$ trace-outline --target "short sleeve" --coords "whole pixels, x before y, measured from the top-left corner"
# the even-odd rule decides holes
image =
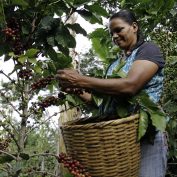
[[[135,60],[147,60],[151,61],[155,63],[160,67],[158,68],[163,68],[165,64],[165,63],[162,52],[161,52],[159,47],[155,44],[150,42],[146,42],[142,44],[139,48],[135,57]]]

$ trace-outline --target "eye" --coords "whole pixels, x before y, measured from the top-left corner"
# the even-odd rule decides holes
[[[123,27],[118,27],[114,28],[113,31],[112,29],[110,33],[112,37],[114,33],[119,33],[125,28]]]
[[[119,33],[125,28],[123,27],[117,27],[119,28],[115,28],[114,31],[115,33]]]

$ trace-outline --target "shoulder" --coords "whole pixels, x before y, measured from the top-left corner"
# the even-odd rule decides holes
[[[146,50],[150,52],[160,52],[161,53],[159,46],[152,42],[145,42],[139,47],[138,52],[141,52],[142,50],[145,51],[143,50],[147,51]]]
[[[138,49],[136,55],[135,60],[148,60],[155,63],[160,67],[158,68],[163,68],[165,63],[163,55],[159,47],[155,43],[151,42],[144,42]]]

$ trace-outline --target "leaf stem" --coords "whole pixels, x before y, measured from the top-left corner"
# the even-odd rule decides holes
[[[9,77],[6,73],[3,72],[5,71],[0,70],[0,73],[4,75],[4,77],[5,75],[7,79],[8,78],[11,82],[15,84],[15,81]]]
[[[11,157],[15,160],[17,158],[15,156],[5,151],[0,150],[0,154],[1,153],[5,154]]]
[[[7,23],[5,17],[4,9],[3,0],[1,0],[1,6],[3,19],[4,21],[5,27],[7,27]]]
[[[10,101],[9,98],[6,97],[4,93],[0,91],[1,96],[3,96],[9,104],[14,110],[15,111],[20,115],[21,115],[21,114]]]

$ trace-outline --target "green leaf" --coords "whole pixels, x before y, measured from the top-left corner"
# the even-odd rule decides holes
[[[34,64],[37,63],[37,59],[35,58],[28,58],[28,60],[29,62]]]
[[[27,59],[27,56],[23,55],[21,55],[18,59],[19,62],[23,64],[23,62],[24,64]]]
[[[116,74],[121,78],[126,78],[127,74],[121,70]]]
[[[123,99],[116,97],[115,97],[111,99],[115,99],[117,103],[115,104],[117,105],[116,108],[117,115],[122,118],[123,117],[127,117],[130,113],[129,114],[130,105],[131,104],[129,104],[127,99]]]
[[[28,3],[24,0],[12,0],[12,4],[19,5],[24,7],[28,6]]]
[[[25,55],[30,58],[36,57],[36,56],[39,51],[40,50],[32,48],[27,50]]]
[[[15,52],[10,52],[9,55],[11,57],[15,57],[17,56],[13,53]]]
[[[118,67],[117,65],[113,72],[114,73],[116,74],[121,71],[124,72],[120,69],[125,65],[125,61],[123,60],[122,59],[119,63]],[[127,73],[121,74],[124,76],[125,78],[125,74]]]
[[[156,130],[163,131],[161,132],[165,131],[166,127],[166,123],[167,123],[165,115],[162,113],[161,114],[157,113],[154,111],[149,111],[151,120],[152,120],[152,124],[158,129]]]
[[[83,9],[85,10],[77,10],[77,11],[85,20],[90,21],[93,16],[93,14],[87,10]]]
[[[52,47],[49,47],[47,52],[49,56],[51,59],[52,60],[54,61],[55,66],[57,70],[60,69],[62,69],[68,67],[72,62],[72,58],[69,56],[67,56],[61,53],[57,53]]]
[[[69,174],[65,174],[64,177],[73,177],[73,175]]]
[[[54,18],[51,16],[46,16],[41,20],[40,24],[41,24],[43,29],[50,30],[51,29],[51,25],[54,21]]]
[[[66,100],[71,104],[74,106],[77,106],[83,104],[83,102],[78,96],[74,95],[69,95],[67,93],[66,97]]]
[[[55,2],[56,6],[53,7],[55,12],[58,16],[62,16],[64,12],[65,13],[68,14],[70,12],[70,8],[68,6],[66,2],[66,0],[65,1],[65,2],[62,0],[58,1],[56,4]]]
[[[144,110],[140,109],[140,116],[139,120],[138,135],[138,141],[145,135],[148,125],[148,121],[149,123],[148,119],[148,115]]]
[[[63,25],[60,29],[59,34],[56,36],[55,37],[56,42],[59,44],[68,48],[75,48],[76,44],[76,40],[75,39],[70,33],[67,27]]]
[[[72,58],[70,56],[66,56],[61,53],[58,53],[57,56],[57,62],[55,59],[55,65],[58,71],[58,69],[61,69],[66,68],[70,66],[72,62]]]
[[[74,0],[73,5],[77,7],[87,3],[91,1],[89,0]]]
[[[169,113],[173,113],[177,112],[177,107],[174,101],[173,103],[170,99],[169,101],[165,103],[163,107],[164,107],[164,111],[165,110]]]
[[[34,71],[37,73],[41,74],[42,72],[42,68],[41,67],[36,65],[34,68]]]
[[[122,71],[118,71],[120,72],[115,73],[117,72],[113,72],[113,74],[109,76],[106,77],[109,78],[124,78],[128,75],[124,72]]]
[[[77,11],[84,19],[88,21],[92,24],[93,24],[97,23],[102,24],[102,19],[98,14],[98,16],[95,14],[94,14],[91,12],[85,9],[81,10],[77,10]]]
[[[83,36],[87,36],[87,32],[79,25],[81,24],[76,23],[74,24],[66,24],[68,25],[66,26],[74,31],[78,34],[80,34],[78,33],[85,35]]]
[[[124,105],[120,104],[122,105],[118,105],[117,110],[116,108],[117,114],[118,116],[122,118],[125,117],[129,116],[128,115],[128,107],[127,106],[123,104]]]
[[[2,154],[0,156],[0,164],[11,162],[13,160],[15,159],[11,156],[9,155],[4,154],[6,155]]]
[[[123,8],[125,6],[126,2],[126,0],[122,0],[120,3],[121,8]]]
[[[110,96],[106,96],[103,101],[104,101],[104,109],[102,114],[105,114],[103,113],[108,112],[106,111],[110,108],[110,104],[112,100],[112,97]]]
[[[46,48],[47,52],[47,53],[52,60],[56,61],[57,59],[57,54],[55,50],[51,47],[50,46],[47,50]]]
[[[69,56],[69,48],[63,46],[59,44],[57,46],[60,52],[61,51],[64,55]]]
[[[9,57],[10,60],[10,56],[6,55],[6,54],[10,53],[8,52],[11,51],[10,47],[7,43],[7,45],[3,44],[0,43],[0,56],[1,56],[5,55],[5,56]],[[6,61],[7,61],[7,60],[6,59]]]
[[[48,65],[48,69],[51,73],[55,73],[55,75],[57,71],[56,66],[54,63],[55,62],[49,62]]]
[[[106,59],[108,55],[108,48],[107,47],[100,44],[100,39],[96,38],[93,38],[92,41],[92,45],[95,52],[101,59],[106,60]]]
[[[7,177],[8,175],[8,173],[7,172],[3,172],[1,171],[0,173],[0,177]]]
[[[74,0],[65,0],[65,1],[69,6],[73,6]]]
[[[93,12],[92,16],[89,21],[90,21],[91,24],[93,24],[97,23],[102,25],[103,22],[101,17],[99,17],[101,16],[96,14],[94,13]]]
[[[24,153],[20,153],[19,155],[22,159],[27,160],[29,160],[30,156],[28,154]]]
[[[55,46],[55,42],[54,37],[48,37],[47,39],[47,43],[52,46]]]
[[[101,98],[95,95],[92,95],[92,98],[96,105],[99,106],[103,103],[103,98]]]
[[[22,27],[22,32],[23,34],[27,34],[28,36],[29,32],[29,29],[27,27],[23,26]]]
[[[148,95],[145,91],[141,91],[135,98],[137,98],[140,105],[149,109],[153,110],[154,111],[158,111],[159,109],[157,105],[158,104],[156,104],[150,99]]]
[[[171,9],[170,12],[171,13],[174,18],[177,13],[175,9]]]
[[[97,3],[95,3],[91,5],[85,5],[85,8],[92,12],[93,13],[106,17],[109,15],[106,10]]]
[[[89,37],[90,39],[95,38],[103,38],[101,37],[105,36],[105,29],[101,28],[97,28],[96,30],[89,34]],[[106,35],[107,35],[107,34],[106,33]]]

